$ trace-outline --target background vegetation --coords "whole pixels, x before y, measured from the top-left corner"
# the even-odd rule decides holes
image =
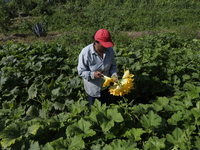
[[[184,32],[192,33],[190,35],[194,36],[199,27],[199,15],[200,11],[199,8],[200,2],[196,0],[175,0],[177,1],[169,0],[168,1],[162,0],[138,0],[134,1],[128,0],[119,0],[107,1],[103,0],[99,1],[91,0],[83,0],[85,1],[77,0],[56,0],[49,2],[42,0],[13,0],[9,3],[5,3],[4,0],[1,0],[1,11],[2,15],[0,15],[1,25],[1,29],[2,31],[20,33],[27,33],[32,32],[34,23],[38,22],[43,24],[48,32],[62,31],[63,32],[72,32],[76,31],[83,32],[90,32],[92,33],[100,28],[105,28],[112,32],[121,31],[165,31],[174,30],[185,35],[188,35]],[[21,11],[29,18],[17,19]],[[11,25],[8,30],[8,25]]]

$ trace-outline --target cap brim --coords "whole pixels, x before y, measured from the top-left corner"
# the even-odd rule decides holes
[[[114,43],[112,41],[106,42],[99,40],[100,43],[103,47],[107,48],[115,46],[114,45]]]

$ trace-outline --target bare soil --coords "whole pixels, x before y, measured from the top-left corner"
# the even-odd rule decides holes
[[[16,43],[21,42],[19,43],[29,44],[35,41],[40,41],[49,42],[55,39],[60,37],[61,35],[61,33],[49,33],[45,36],[47,37],[38,37],[34,34],[30,33],[28,34],[11,34],[3,35],[5,34],[0,34],[0,45],[2,45],[8,43],[10,41],[11,41],[16,44]]]
[[[16,43],[21,42],[19,43],[29,44],[35,41],[39,41],[50,42],[55,39],[60,37],[63,33],[57,32],[55,33],[47,33],[46,37],[37,37],[34,33],[22,34],[24,33],[20,34],[19,33],[17,34],[9,34],[5,35],[2,33],[0,33],[0,45],[3,45],[9,42],[10,41],[11,41],[16,44]],[[134,40],[135,38],[144,36],[149,34],[153,34],[149,31],[133,32],[128,32],[130,31],[126,32],[131,39]],[[199,40],[200,36],[200,32],[197,32],[197,36],[196,36]],[[160,31],[163,32],[168,32],[166,31]]]
[[[9,34],[5,35],[1,33],[0,34],[0,45],[2,45],[8,43],[10,41],[11,41],[16,44],[16,43],[21,42],[19,43],[29,44],[35,41],[40,41],[49,42],[57,38],[58,38],[63,34],[61,33],[47,33],[46,37],[37,37],[34,33],[24,34]],[[139,36],[143,36],[149,34],[146,30],[145,32],[127,32],[127,33],[129,36],[130,37],[134,40],[135,38]]]

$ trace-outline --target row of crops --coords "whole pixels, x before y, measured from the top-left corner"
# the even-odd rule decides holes
[[[172,33],[164,33],[138,38],[127,47],[114,47],[119,72],[119,76],[123,75],[124,69],[129,70],[131,74],[134,74],[135,89],[130,93],[122,97],[111,96],[110,105],[106,107],[96,100],[94,105],[89,111],[87,96],[83,87],[83,81],[77,74],[78,55],[71,55],[71,49],[55,43],[34,43],[27,45],[20,43],[16,44],[10,43],[0,46],[0,149],[11,150],[73,150],[77,149],[108,150],[140,150],[138,149],[152,150],[167,149],[196,150],[200,149],[200,137],[199,133],[200,117],[200,104],[199,100],[200,88],[200,55],[199,51],[200,45],[200,41],[196,39],[189,40]],[[82,45],[72,51],[77,54],[81,51]]]

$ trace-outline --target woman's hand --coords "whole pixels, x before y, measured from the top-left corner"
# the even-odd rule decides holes
[[[118,80],[118,75],[115,75],[111,78],[114,78],[114,81],[117,82]]]
[[[97,78],[101,78],[103,75],[101,72],[97,71],[94,72],[94,77]]]

